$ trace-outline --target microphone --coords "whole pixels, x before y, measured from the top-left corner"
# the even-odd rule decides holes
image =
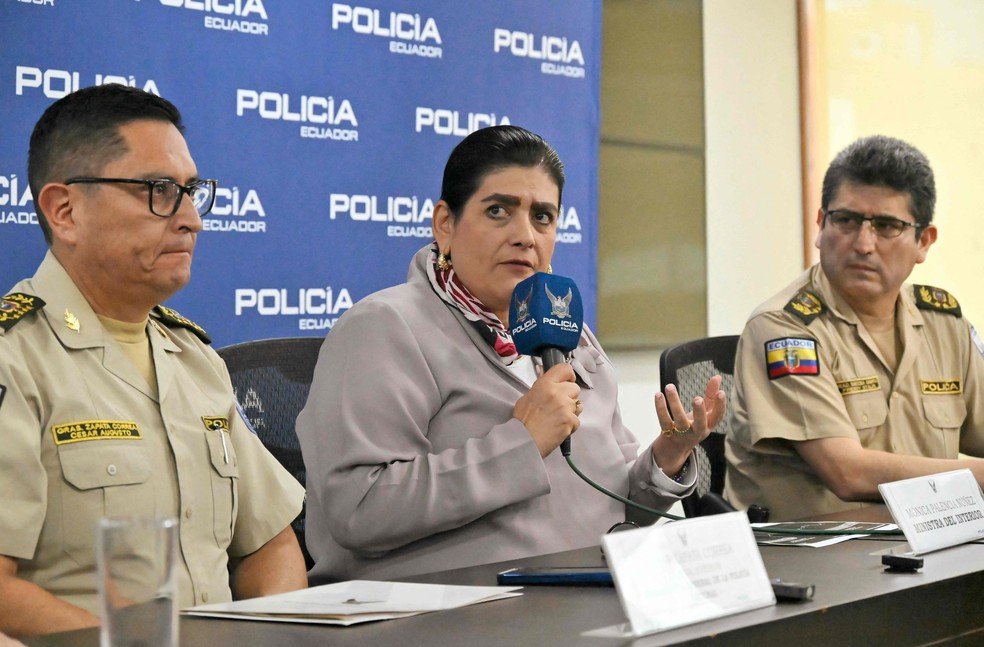
[[[577,347],[583,324],[583,306],[577,287],[570,278],[539,272],[517,284],[514,290],[509,311],[510,332],[518,353],[522,355],[540,355],[545,371],[567,360],[565,355]],[[570,456],[570,436],[559,445],[563,456]]]

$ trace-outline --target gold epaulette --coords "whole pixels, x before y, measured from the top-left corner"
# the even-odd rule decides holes
[[[785,306],[784,310],[794,315],[799,318],[806,324],[808,324],[821,314],[826,308],[825,304],[814,294],[805,290],[799,290]]]
[[[210,344],[211,340],[208,334],[199,325],[184,317],[174,310],[161,305],[154,307],[154,311],[162,322],[170,326],[177,326],[185,328],[191,331],[206,344]]]
[[[962,317],[961,309],[957,300],[948,292],[940,288],[924,285],[913,285],[914,291],[915,301],[918,308],[922,309],[942,312],[953,315],[959,318]]]
[[[46,303],[39,297],[22,293],[11,293],[0,298],[0,328],[6,331],[11,328],[26,315],[34,311],[40,310]]]

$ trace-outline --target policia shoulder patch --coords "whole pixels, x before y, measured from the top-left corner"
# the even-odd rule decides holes
[[[174,310],[158,304],[154,309],[160,320],[169,326],[176,326],[185,328],[191,331],[206,344],[210,344],[211,340],[208,334],[201,327],[190,320],[184,317]]]
[[[785,306],[784,310],[801,319],[805,324],[809,324],[823,312],[826,307],[821,300],[817,296],[810,292],[805,290],[799,290]]]
[[[22,293],[13,293],[3,296],[0,300],[0,327],[5,331],[10,329],[21,319],[28,314],[34,311],[39,310],[45,305],[44,301],[38,297]]]
[[[937,311],[952,315],[958,318],[963,317],[960,306],[956,299],[948,292],[940,288],[924,285],[913,285],[916,305],[920,309]]]

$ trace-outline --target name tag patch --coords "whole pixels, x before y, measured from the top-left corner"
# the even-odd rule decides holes
[[[783,338],[766,342],[765,349],[768,375],[770,380],[790,375],[819,375],[819,369],[818,354],[815,340],[803,338]]]
[[[920,380],[922,394],[930,395],[954,395],[962,393],[962,386],[960,380]]]
[[[52,432],[56,445],[85,441],[111,439],[143,439],[136,422],[127,421],[93,420],[75,422],[52,427]]]
[[[873,377],[859,378],[837,382],[837,386],[841,395],[843,396],[863,393],[880,390],[880,384],[878,376],[871,376]]]

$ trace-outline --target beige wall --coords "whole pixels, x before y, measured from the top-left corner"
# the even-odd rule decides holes
[[[704,335],[738,333],[753,307],[791,280],[802,267],[800,207],[796,0],[604,0],[602,86],[602,131],[599,172],[599,335],[608,349],[661,348]]]
[[[797,23],[795,0],[704,0],[703,7],[706,156],[708,335],[739,334],[752,308],[790,282],[803,269],[802,242]]]
[[[701,4],[680,2],[605,0],[604,74],[613,64],[610,53],[617,29],[643,31],[648,42],[682,42],[661,51],[663,59],[677,55],[691,57],[672,65],[668,60],[626,61],[626,68],[636,65],[647,82],[669,85],[669,97],[684,97],[687,115],[677,115],[654,99],[656,118],[643,102],[633,103],[605,93],[621,90],[621,83],[603,82],[600,239],[599,254],[601,339],[619,372],[620,405],[624,419],[645,446],[653,439],[656,427],[652,396],[658,388],[658,359],[662,341],[676,342],[711,334],[739,333],[751,309],[790,281],[802,268],[796,0],[703,0]],[[613,194],[624,194],[625,209],[634,209],[630,197],[635,191],[659,194],[656,204],[704,204],[706,222],[677,234],[662,229],[672,210],[651,208],[641,231],[658,240],[649,253],[653,258],[678,261],[650,270],[659,289],[649,294],[667,325],[651,335],[656,347],[632,352],[610,341],[612,319],[639,319],[643,327],[651,316],[637,317],[630,301],[606,318],[605,308],[614,302],[605,295],[604,269],[614,267],[608,256],[620,250],[608,244],[615,235],[634,242],[630,249],[644,249],[647,243],[638,231],[620,231],[622,216],[612,217]],[[619,146],[604,140],[616,133],[633,133],[644,142],[663,142],[652,130],[664,128],[674,142],[690,141],[688,148]],[[624,181],[640,174],[607,167],[612,159],[632,161],[631,154],[640,147],[636,161],[666,159],[665,167],[653,163],[637,184]],[[696,88],[665,70],[695,73],[703,86]],[[633,117],[642,123],[623,128],[620,121]],[[696,28],[699,32],[700,53],[692,52]],[[701,104],[700,124],[693,124],[693,113]],[[691,149],[700,140],[700,152]]]
[[[706,334],[706,294],[702,51],[700,0],[604,0],[601,92],[602,112],[599,175],[599,290],[598,323],[600,337],[608,348],[660,347]]]

